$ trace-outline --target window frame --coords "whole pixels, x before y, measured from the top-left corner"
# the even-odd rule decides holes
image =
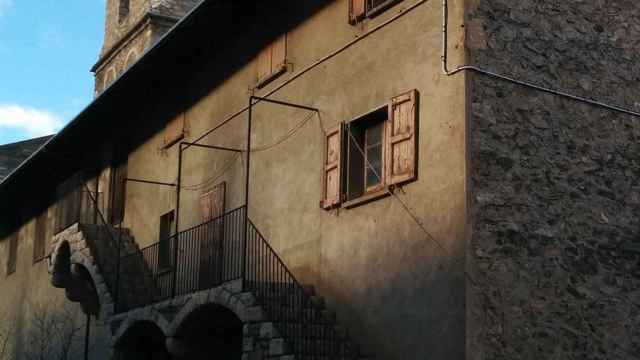
[[[284,33],[277,38],[259,53],[257,59],[257,75],[256,88],[260,89],[266,86],[287,71],[289,40],[288,33]],[[260,62],[262,61],[262,57],[268,52],[269,52],[270,70],[268,74],[261,76]],[[282,48],[283,56],[282,63],[278,65],[274,68],[273,59],[274,55],[274,51],[278,45],[283,45],[283,50]]]
[[[344,169],[341,173],[342,178],[341,182],[347,184],[342,195],[345,199],[340,206],[348,209],[389,195],[390,193],[386,182],[385,169],[386,171],[385,133],[387,130],[386,122],[388,121],[388,103],[375,107],[371,110],[354,118],[345,122],[345,136],[344,145],[345,159],[342,165]],[[349,147],[351,130],[350,128],[355,125],[364,129],[364,140],[361,149],[364,153],[362,173],[362,193],[356,197],[349,199],[349,177],[351,172],[349,163],[350,153]],[[381,162],[380,183],[373,186],[367,186],[366,175],[368,165],[367,158],[366,129],[371,128],[377,124],[382,126],[380,133],[381,138],[379,143]],[[375,119],[367,119],[367,117],[374,117],[378,112],[386,114],[385,120]],[[369,126],[363,126],[357,122],[368,122]]]
[[[337,208],[350,208],[392,194],[395,188],[417,181],[419,169],[419,139],[420,133],[419,114],[420,92],[415,88],[392,97],[388,102],[350,120],[341,122],[323,131],[325,137],[322,185],[323,189],[320,207],[326,210]],[[366,159],[368,148],[365,139],[365,130],[371,126],[382,123],[381,136],[381,161],[380,184],[376,186],[367,186],[366,175],[370,162]],[[332,193],[330,198],[327,189],[331,185],[335,188],[334,178],[338,178],[339,194]],[[337,149],[336,161],[329,163],[328,154],[336,154],[334,148]],[[337,175],[330,177],[328,171],[335,169]],[[337,133],[339,141],[337,145],[329,139],[334,139]]]
[[[172,252],[171,239],[176,236],[174,227],[176,214],[174,208],[172,210],[161,215],[160,219],[158,241],[158,272],[162,273],[170,271],[173,269],[173,259],[171,258]],[[163,236],[162,231],[165,224],[168,228],[168,236]],[[168,219],[166,223],[164,223],[165,219]],[[176,241],[174,238],[174,247]]]

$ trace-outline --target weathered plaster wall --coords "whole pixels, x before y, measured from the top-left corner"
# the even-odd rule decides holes
[[[440,73],[440,3],[426,2],[395,22],[314,69],[276,93],[273,98],[314,106],[321,110],[320,118],[314,116],[292,136],[275,147],[252,153],[250,217],[294,272],[305,282],[315,285],[366,352],[381,358],[458,359],[464,357],[464,285],[462,256],[466,239],[466,101],[464,76],[449,79]],[[319,208],[325,130],[341,121],[347,121],[388,103],[391,97],[415,88],[420,91],[419,180],[404,187],[398,194],[447,250],[445,255],[417,226],[394,197],[389,197],[355,208],[327,212]],[[355,28],[346,22],[347,0],[333,2],[288,34],[289,70],[273,83],[255,93],[261,96],[305,67],[416,2],[405,0],[380,16]],[[221,181],[227,181],[227,211],[243,204],[244,166],[241,157],[225,167],[235,155],[194,148],[184,153],[183,184],[190,187],[182,191],[180,224],[183,229],[200,223],[199,196]],[[184,141],[192,140],[247,104],[247,88],[256,85],[256,63],[240,69],[186,111],[188,134]],[[160,215],[176,207],[173,189],[156,186],[133,185],[128,188],[126,222],[143,247],[157,241]],[[165,181],[175,181],[177,166],[177,146],[162,151],[162,137],[159,133],[134,150],[129,158],[129,176]],[[275,143],[308,116],[305,112],[260,103],[254,110],[253,147],[260,148]],[[242,116],[202,142],[233,147],[245,145],[246,115]],[[462,2],[453,1],[451,10],[453,27],[451,56],[457,62],[463,62],[461,25],[463,9]],[[195,69],[190,87],[208,86],[216,76],[217,60]],[[234,54],[251,43],[250,37],[237,40],[237,49],[225,49],[224,59],[234,58]]]
[[[56,358],[63,346],[64,340],[71,339],[71,353],[68,359],[83,359],[85,319],[79,304],[69,302],[65,296],[64,290],[54,288],[51,284],[51,276],[48,272],[48,261],[44,259],[36,263],[33,262],[33,242],[35,230],[35,220],[30,220],[18,230],[18,250],[16,272],[7,276],[6,265],[8,250],[8,238],[0,238],[0,337],[9,333],[9,342],[4,354],[0,353],[0,360],[18,360],[36,358]],[[100,319],[93,318],[91,328],[90,359],[108,359],[110,352],[110,335],[103,315]],[[54,210],[52,206],[48,211],[48,229],[47,238],[51,240],[47,245],[47,253],[53,243],[53,226]],[[0,346],[4,339],[0,338]]]
[[[471,272],[478,285],[470,287],[469,310],[468,357],[474,359],[636,359],[640,353],[640,172],[640,119],[477,75],[472,75],[471,162],[473,237],[470,250]],[[471,63],[509,76],[638,110],[640,64],[635,60],[640,43],[640,4],[632,1],[522,1],[482,0],[469,12],[468,31],[474,31],[470,42]]]

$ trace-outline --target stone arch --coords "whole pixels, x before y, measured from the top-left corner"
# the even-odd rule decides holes
[[[162,329],[154,322],[145,320],[135,322],[128,326],[122,335],[114,345],[115,354],[117,359],[126,360],[134,359],[137,360],[169,360],[171,357],[165,345],[166,340],[166,336]]]
[[[232,284],[211,289],[192,296],[188,302],[181,308],[172,321],[166,334],[170,337],[175,335],[178,329],[188,316],[199,308],[205,305],[217,305],[226,308],[232,312],[244,323],[255,321],[260,319],[261,315],[255,313],[256,308],[253,299],[247,299],[248,294],[232,288],[236,286],[241,286],[241,281],[237,284]]]
[[[130,67],[137,61],[139,57],[137,49],[133,48],[128,53],[125,62],[125,68],[129,68]]]
[[[103,82],[102,91],[106,90],[116,78],[117,74],[116,69],[112,66],[105,71],[105,74],[103,78]]]
[[[103,276],[102,276],[83,233],[81,231],[78,224],[72,226],[55,236],[52,245],[53,249],[52,254],[52,259],[55,258],[57,251],[65,241],[69,246],[71,250],[71,255],[70,259],[72,263],[75,263],[83,266],[91,278],[96,288],[100,305],[100,310],[99,319],[107,320],[114,312],[114,303]]]
[[[174,335],[167,338],[167,349],[174,355],[180,358],[199,359],[207,359],[213,348],[219,357],[231,360],[235,359],[239,360],[242,358],[244,334],[244,322],[232,311],[228,308],[214,303],[209,303],[199,306],[186,316],[176,329]]]
[[[129,314],[112,337],[112,342],[114,345],[118,344],[129,329],[137,323],[143,322],[152,323],[156,326],[167,336],[170,328],[170,325],[163,316],[152,308],[147,308],[142,310],[133,312]]]

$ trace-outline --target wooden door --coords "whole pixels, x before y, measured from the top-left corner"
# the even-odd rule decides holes
[[[225,195],[226,185],[224,182],[217,185],[210,191],[201,196],[201,208],[203,224],[201,227],[199,284],[200,289],[207,289],[220,283],[222,279],[223,244],[224,242],[224,227]]]

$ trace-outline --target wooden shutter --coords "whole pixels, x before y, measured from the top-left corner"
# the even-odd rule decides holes
[[[409,92],[393,98],[389,106],[389,117],[386,128],[385,135],[385,176],[387,185],[393,185],[417,179],[417,133],[418,129],[417,114],[417,104],[418,94],[415,89]]]
[[[45,254],[47,227],[47,211],[45,210],[41,215],[37,217],[35,227],[35,233],[33,253],[33,261],[36,262],[44,258]]]
[[[201,213],[203,222],[206,222],[221,216],[224,215],[225,203],[225,197],[226,183],[222,182],[216,186],[210,191],[202,195],[200,200],[201,206]]]
[[[271,73],[274,74],[280,72],[286,65],[286,52],[287,46],[286,35],[283,35],[271,45],[272,50],[271,65]]]
[[[354,24],[364,17],[366,10],[366,0],[349,0],[349,23]]]
[[[279,38],[273,43],[271,44],[260,53],[258,57],[258,82],[263,82],[268,80],[273,76],[281,72],[286,67],[286,57],[287,45],[286,34]]]
[[[18,233],[16,232],[11,235],[9,239],[9,247],[8,251],[7,264],[6,274],[8,275],[13,274],[16,270],[17,257],[18,237]]]
[[[271,46],[262,51],[259,55],[258,60],[258,81],[262,81],[271,75]]]
[[[184,127],[185,123],[184,118],[184,113],[177,116],[174,120],[169,122],[166,126],[164,134],[164,147],[167,148],[171,146],[183,138],[184,134]]]
[[[329,209],[340,204],[341,200],[341,168],[343,125],[341,124],[332,128],[326,133],[325,158],[323,173],[323,198],[321,202],[321,207],[325,209]]]

